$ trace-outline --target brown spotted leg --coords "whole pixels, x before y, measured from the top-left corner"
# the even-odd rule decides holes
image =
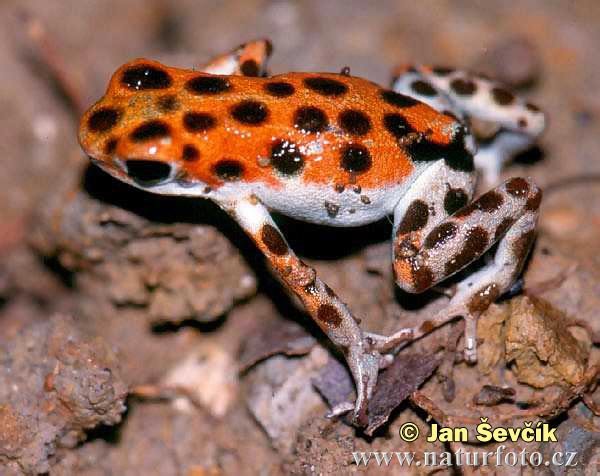
[[[429,105],[438,111],[455,115],[465,124],[469,123],[470,118],[476,118],[496,125],[499,129],[494,136],[479,142],[474,158],[476,169],[482,173],[485,184],[489,186],[498,184],[501,171],[506,163],[520,152],[532,146],[545,128],[547,118],[539,109],[494,81],[465,71],[407,65],[396,70],[393,85],[395,91],[415,98]],[[467,143],[473,139],[469,133],[466,137]]]
[[[428,223],[431,219],[429,198],[431,191],[424,191],[421,198],[412,195],[401,200],[396,209],[403,211],[395,214],[396,236],[394,247],[394,270],[397,284],[406,291],[420,293],[457,272],[484,254],[494,243],[498,242],[498,248],[492,261],[460,282],[455,294],[443,311],[418,327],[402,329],[395,334],[384,339],[377,339],[377,348],[382,352],[388,351],[402,342],[418,338],[456,317],[461,316],[465,319],[465,358],[470,361],[476,360],[476,319],[497,298],[509,289],[518,277],[533,241],[542,191],[529,179],[513,178],[451,214],[432,229]]]
[[[363,334],[355,319],[346,306],[327,285],[317,275],[315,270],[301,261],[290,248],[274,222],[265,206],[255,197],[220,204],[240,225],[253,240],[269,262],[274,270],[287,287],[300,298],[309,314],[337,347],[341,349],[345,356],[356,384],[357,398],[354,407],[354,420],[364,426],[367,422],[366,408],[376,382],[379,368],[387,362],[377,351],[371,349],[370,341],[364,338]],[[350,409],[344,404],[342,408],[334,409],[334,413],[342,413]]]

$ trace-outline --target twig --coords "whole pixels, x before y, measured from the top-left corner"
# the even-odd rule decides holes
[[[162,400],[172,400],[178,398],[186,398],[195,407],[200,408],[204,408],[203,405],[189,389],[181,386],[158,385],[148,384],[141,384],[130,389],[130,395],[143,399]]]
[[[31,47],[33,60],[49,73],[50,77],[58,88],[62,96],[67,102],[69,107],[77,118],[85,111],[85,107],[82,94],[79,88],[73,80],[63,56],[59,52],[55,42],[46,30],[42,22],[32,14],[26,11],[20,11],[19,17],[23,24],[23,29],[30,47]]]

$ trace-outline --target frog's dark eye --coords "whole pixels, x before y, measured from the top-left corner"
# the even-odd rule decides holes
[[[127,173],[131,179],[135,181],[138,185],[147,187],[157,185],[169,178],[171,174],[171,167],[169,164],[159,161],[135,159],[133,160],[127,160],[125,163]]]

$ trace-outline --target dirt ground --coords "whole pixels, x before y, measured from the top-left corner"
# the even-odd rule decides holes
[[[54,1],[6,0],[0,3],[0,321],[0,475],[90,476],[326,475],[341,474],[600,475],[600,390],[596,390],[600,336],[600,79],[600,4],[596,1],[425,1],[135,0]],[[249,39],[269,37],[275,46],[270,71],[340,71],[342,67],[381,84],[389,84],[393,67],[405,63],[437,64],[473,70],[501,79],[547,112],[551,123],[537,147],[518,157],[502,176],[530,176],[545,190],[536,244],[524,274],[524,291],[493,305],[479,321],[480,357],[476,366],[461,360],[460,322],[444,327],[405,349],[385,376],[373,408],[379,420],[366,433],[325,417],[329,406],[352,390],[346,371],[321,333],[273,277],[256,248],[227,216],[209,202],[156,196],[129,188],[88,164],[76,141],[78,110],[98,99],[115,68],[134,57],[150,57],[174,66],[192,67]],[[290,244],[362,319],[362,328],[385,333],[423,320],[445,305],[447,297],[433,291],[413,297],[394,288],[389,255],[391,225],[386,221],[356,229],[331,229],[276,217]],[[427,443],[423,437],[409,444],[398,436],[402,424],[413,421],[424,436],[432,423],[473,428],[484,415],[495,426],[521,427],[527,422],[541,420],[556,428],[557,443],[505,442],[506,451],[577,452],[577,467],[423,467],[355,465],[352,451],[495,451],[499,443]]]

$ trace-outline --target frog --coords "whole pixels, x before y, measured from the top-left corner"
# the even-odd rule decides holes
[[[351,421],[360,428],[368,424],[368,404],[376,386],[379,372],[402,354],[399,349],[458,317],[464,319],[464,357],[470,363],[477,359],[476,323],[479,316],[518,281],[534,240],[542,193],[531,178],[512,177],[474,198],[478,176],[493,180],[510,157],[534,144],[546,126],[545,113],[498,83],[480,75],[445,67],[405,66],[397,69],[390,88],[351,74],[347,66],[338,73],[298,72],[270,75],[266,66],[273,49],[268,39],[247,42],[195,69],[173,68],[143,57],[124,64],[112,75],[105,93],[80,119],[79,144],[93,163],[120,181],[152,193],[210,199],[227,213],[250,237],[285,287],[299,299],[308,314],[345,358],[356,388],[356,399],[336,405],[328,415],[339,416],[351,412]],[[296,255],[273,218],[273,212],[306,222],[336,227],[357,227],[393,217],[391,264],[396,285],[408,293],[422,293],[457,273],[495,248],[495,252],[481,267],[458,281],[445,308],[416,326],[401,328],[389,336],[361,329],[360,320],[313,268]],[[499,126],[495,136],[483,143],[477,141],[470,124],[473,118],[488,121]]]

